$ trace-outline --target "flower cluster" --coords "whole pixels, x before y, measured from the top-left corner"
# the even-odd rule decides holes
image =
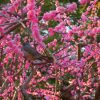
[[[76,2],[68,2],[68,0],[46,0],[48,1],[42,0],[10,0],[9,3],[0,6],[0,100],[16,100],[14,99],[23,100],[23,99],[30,100],[40,99],[51,100],[92,100],[100,97],[98,94],[100,89],[100,82],[99,84],[100,76],[100,27],[99,8],[98,6],[100,1],[96,0],[80,0]],[[5,3],[5,0],[1,2]]]
[[[28,10],[27,14],[27,18],[30,20],[32,33],[33,38],[35,38],[35,39],[39,44],[39,41],[41,45],[44,49],[45,48],[45,44],[42,42],[43,40],[41,35],[40,34],[38,23],[38,19],[36,13],[35,0],[27,0],[27,10]]]

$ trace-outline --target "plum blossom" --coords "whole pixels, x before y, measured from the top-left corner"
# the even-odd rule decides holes
[[[64,13],[66,10],[66,8],[62,6],[58,6],[56,9],[57,12],[60,13]]]
[[[50,100],[49,96],[47,96],[43,97],[47,100]]]
[[[89,3],[90,0],[79,0],[80,4],[84,5],[88,3]]]
[[[35,0],[27,0],[27,3],[30,4],[35,4]]]
[[[21,86],[25,87],[26,94],[30,97],[49,100],[60,100],[60,92],[65,93],[65,97],[70,91],[70,95],[69,97],[73,96],[77,100],[77,99],[82,100],[89,99],[89,96],[94,96],[96,84],[100,77],[100,43],[97,42],[97,37],[99,40],[100,27],[100,23],[98,15],[98,10],[96,7],[97,3],[95,2],[98,0],[79,0],[80,4],[79,7],[75,2],[69,3],[66,6],[58,1],[60,0],[53,0],[55,7],[55,8],[50,7],[50,9],[45,9],[45,12],[42,8],[48,3],[44,0],[10,0],[10,3],[5,7],[0,7],[0,89],[2,89],[3,84],[5,83],[4,80],[7,79],[7,84],[3,90],[0,98],[5,100],[10,98],[12,99],[15,92],[18,91],[17,98],[19,100],[23,99],[23,94],[21,90]],[[24,42],[29,42],[32,47],[37,50],[37,55],[42,55],[43,59],[38,56],[39,61],[36,61],[40,65],[36,65],[34,60],[28,57],[24,57],[22,49]],[[4,38],[1,38],[2,34],[7,33]],[[33,57],[30,49],[28,55]],[[67,91],[66,88],[70,87],[71,84],[71,88]],[[66,91],[60,91],[63,87]],[[32,30],[31,32],[26,31],[26,29]],[[64,79],[66,83],[62,85]],[[49,60],[54,60],[50,63]],[[50,2],[51,6],[54,4]],[[15,27],[17,23],[19,26]],[[84,5],[86,7],[84,10]],[[28,22],[24,22],[24,20],[27,21]],[[85,5],[89,3],[89,5]],[[80,57],[80,59],[76,58]],[[77,15],[80,14],[80,16]],[[79,45],[76,44],[81,44]]]
[[[64,22],[63,22],[59,24],[55,27],[54,31],[57,32],[62,33],[66,33],[66,27]]]
[[[55,16],[56,18],[57,12],[58,11],[53,10],[55,11],[51,11],[44,14],[43,17],[44,20],[50,20],[54,19]]]
[[[74,2],[72,3],[70,5],[70,3],[66,5],[67,12],[71,12],[70,13],[74,12],[77,8],[77,4]]]
[[[48,31],[50,36],[54,36],[55,33],[53,28],[49,28]]]
[[[86,15],[84,14],[83,13],[81,17],[83,22],[84,20],[86,22],[88,19]]]
[[[35,40],[39,43],[40,43],[40,44],[44,49],[45,47],[45,45],[42,40],[43,40],[41,35],[40,34],[38,23],[38,19],[36,15],[35,2],[35,0],[28,0],[27,3],[27,9],[29,9],[28,13],[27,11],[27,16],[31,23],[32,37],[36,39]],[[33,9],[32,7],[33,5]]]

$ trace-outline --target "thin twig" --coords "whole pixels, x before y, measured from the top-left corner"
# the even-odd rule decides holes
[[[5,87],[7,84],[8,79],[5,79],[5,80],[0,91],[1,94],[4,90],[5,88]],[[24,67],[23,67],[16,73],[15,73],[13,77],[17,76],[22,70]]]
[[[56,52],[53,53],[54,55],[67,48],[65,45],[64,47]]]
[[[81,58],[81,45],[82,44],[78,43],[78,52],[77,50],[78,56],[78,60],[82,59]]]
[[[0,40],[6,35],[10,33],[12,31],[19,27],[21,24],[22,23],[18,23],[14,25],[4,32],[4,33],[0,38]],[[22,22],[27,22],[27,19],[23,19],[25,20],[22,20]]]
[[[1,88],[0,93],[2,93],[5,88],[5,87],[7,84],[7,80],[6,78]]]
[[[26,88],[29,83],[33,77],[34,73],[32,66],[31,69],[31,74],[30,75],[25,81],[21,87],[21,90],[24,97],[28,100],[32,100],[29,96],[27,92],[26,93]]]
[[[61,59],[61,60],[69,56],[67,55],[59,58],[56,59],[59,60]]]
[[[23,87],[25,88],[31,80],[33,77],[34,73],[33,68],[32,68],[30,76],[26,79],[22,86]]]
[[[16,24],[16,22],[12,22],[10,23],[6,23],[0,24],[0,26],[10,25],[15,24]]]
[[[12,100],[16,100],[18,92],[19,91],[15,91],[13,96]]]

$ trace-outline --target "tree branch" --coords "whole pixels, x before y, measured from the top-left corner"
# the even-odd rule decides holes
[[[31,70],[31,74],[30,75],[25,81],[21,87],[21,90],[23,95],[26,100],[32,100],[29,96],[27,92],[26,93],[26,88],[29,83],[33,77],[34,73],[33,68]]]
[[[82,44],[78,43],[78,52],[77,50],[78,56],[78,60],[82,59],[81,58],[81,45]]]
[[[21,24],[22,23],[16,23],[15,25],[11,26],[10,27],[8,30],[6,30],[0,38],[0,40],[6,35],[10,33],[12,31],[19,27]],[[27,22],[27,19],[23,19],[25,20],[19,21],[24,23]]]

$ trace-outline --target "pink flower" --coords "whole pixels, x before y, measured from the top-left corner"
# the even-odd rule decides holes
[[[45,13],[43,17],[44,20],[51,20],[56,16],[57,12],[55,11],[52,11]]]
[[[52,71],[50,70],[47,71],[49,72],[47,73],[52,74]]]
[[[97,28],[97,33],[100,33],[100,27]]]
[[[36,40],[39,42],[43,41],[42,40],[42,37],[41,37],[38,29],[35,29],[32,34],[32,35],[35,39]]]
[[[35,3],[35,0],[27,0],[28,5],[29,4],[31,4]]]
[[[10,12],[13,12],[18,9],[19,6],[21,2],[20,0],[17,1],[17,0],[14,2],[13,1],[13,5],[8,8],[9,13]]]
[[[40,36],[39,28],[37,23],[35,23],[34,25],[33,23],[32,30],[32,35],[35,40],[40,44],[42,48],[45,48],[45,44],[43,43],[43,39],[41,35]]]
[[[52,41],[52,45],[54,48],[57,44],[57,39],[54,39],[53,43]]]
[[[77,77],[81,77],[81,73],[77,73]]]
[[[60,6],[56,8],[56,11],[60,13],[64,13],[66,9],[64,7]]]
[[[10,12],[14,12],[15,11],[15,7],[14,6],[10,6],[12,7],[9,7],[8,11]]]
[[[66,31],[66,27],[64,22],[63,22],[59,24],[57,24],[59,25],[55,27],[54,31],[62,33],[65,33]]]
[[[3,28],[0,27],[0,34],[4,32]]]
[[[10,0],[11,4],[12,3],[16,0]]]
[[[50,97],[48,96],[43,97],[46,99],[44,100],[50,100]]]
[[[84,21],[87,21],[89,19],[85,16],[87,15],[82,14],[81,18],[83,22]]]
[[[20,91],[18,91],[18,100],[22,100],[22,95]]]
[[[27,8],[26,6],[27,10],[33,10],[35,8],[33,4],[27,4]]]
[[[6,53],[7,53],[11,52],[11,48],[10,47],[6,47],[4,51]]]
[[[50,36],[53,36],[55,33],[53,29],[54,28],[49,28],[48,31]]]
[[[70,12],[72,12],[76,10],[77,9],[77,5],[74,1],[73,3],[69,4],[71,3],[67,4],[66,8],[67,6],[67,11]]]
[[[37,76],[41,77],[42,76],[40,71],[37,71]]]
[[[56,21],[62,22],[62,18],[61,20],[62,17],[60,13],[56,15],[53,19]]]
[[[42,38],[40,34],[38,24],[36,24],[32,26],[32,36],[39,42],[43,41],[42,40]]]
[[[28,19],[29,19],[33,22],[36,23],[34,22],[38,22],[38,19],[36,18],[35,11],[33,10],[29,10],[31,11],[28,11],[27,15]]]
[[[31,64],[27,61],[25,65],[25,68],[28,69],[30,65]]]
[[[79,1],[81,5],[85,5],[85,4],[89,3],[90,0],[79,0]]]
[[[73,95],[77,94],[76,93],[75,90],[72,90],[71,93]]]
[[[9,82],[13,83],[14,82],[12,76],[8,76],[7,78]]]
[[[72,36],[71,38],[70,34],[67,34],[64,36],[66,40],[71,41],[72,40]]]

